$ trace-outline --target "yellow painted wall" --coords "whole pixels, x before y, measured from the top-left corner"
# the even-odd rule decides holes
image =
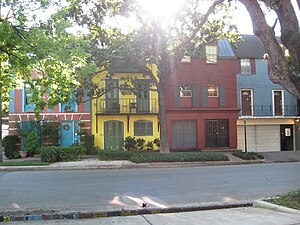
[[[152,141],[156,138],[159,138],[158,115],[148,114],[139,115],[134,113],[129,114],[129,124],[128,121],[128,116],[119,114],[111,115],[104,115],[96,116],[96,98],[92,102],[92,119],[91,123],[92,129],[92,133],[95,137],[95,146],[99,147],[103,149],[104,147],[104,122],[113,120],[122,121],[124,124],[124,140],[128,136],[134,137],[134,121],[141,120],[147,120],[153,122],[153,136],[135,136],[135,138],[142,138],[146,140],[146,144],[148,141]],[[126,77],[131,77],[138,79],[145,79],[145,76],[139,73],[117,73],[112,76],[112,79],[118,79]],[[105,76],[107,75],[107,71],[97,75],[93,78],[93,82],[100,87],[105,87]],[[132,99],[136,97],[134,94],[126,95],[119,93],[120,100],[128,98]],[[158,93],[155,91],[149,91],[149,99],[158,99]],[[99,98],[104,100],[105,95]],[[120,84],[125,81],[120,79]],[[149,87],[154,89],[156,87]],[[150,109],[152,107],[150,104]]]

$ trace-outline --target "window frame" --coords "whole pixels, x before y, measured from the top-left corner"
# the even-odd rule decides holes
[[[205,49],[206,57],[206,63],[211,64],[217,64],[218,60],[218,46],[216,45],[206,45]]]
[[[193,96],[192,91],[192,86],[190,85],[180,85],[179,88],[179,97],[182,98],[191,98]]]
[[[153,121],[149,120],[137,120],[135,121],[134,122],[134,127],[133,125],[134,131],[134,136],[153,136]],[[144,127],[141,126],[144,125]]]
[[[207,97],[217,97],[215,98],[219,97],[219,86],[217,85],[208,85],[207,88]],[[216,89],[214,91],[210,91],[210,87],[211,89],[212,87]],[[211,95],[210,93],[217,93],[215,95]]]
[[[251,59],[247,58],[241,58],[240,60],[241,74],[246,75],[251,75],[252,73],[251,63]]]

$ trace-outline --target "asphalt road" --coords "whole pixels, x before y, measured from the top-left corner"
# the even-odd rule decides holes
[[[10,172],[0,173],[0,211],[25,210],[105,210],[125,208],[139,208],[142,202],[148,202],[150,207],[159,207],[179,205],[201,204],[207,202],[228,202],[238,200],[252,200],[276,195],[300,187],[300,162],[296,163],[262,164],[232,166],[200,167],[186,168],[129,169],[109,170],[35,171]]]

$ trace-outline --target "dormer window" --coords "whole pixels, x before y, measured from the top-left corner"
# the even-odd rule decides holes
[[[218,49],[217,45],[207,45],[206,48],[206,63],[215,64],[217,63],[218,57]]]

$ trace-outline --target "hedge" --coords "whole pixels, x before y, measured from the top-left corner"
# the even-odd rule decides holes
[[[129,160],[136,163],[157,162],[186,162],[209,161],[227,161],[229,160],[227,156],[221,153],[215,152],[176,152],[168,154],[162,154],[154,152],[138,152],[119,150],[100,150],[99,153],[99,158],[102,160]]]
[[[197,152],[176,152],[168,154],[152,153],[148,153],[134,154],[130,159],[131,161],[136,163],[153,162],[188,162],[209,161],[227,161],[229,160],[227,156],[221,153],[198,152]]]
[[[45,162],[49,163],[65,161],[76,161],[80,159],[83,154],[84,156],[85,151],[84,147],[80,146],[63,147],[59,146],[45,146],[40,149],[40,156],[42,161]]]
[[[251,160],[264,159],[264,156],[256,152],[246,152],[248,153],[244,152],[237,151],[231,154],[233,155],[240,158],[244,160]]]
[[[132,151],[118,150],[99,150],[98,157],[99,155],[100,160],[130,160],[131,157],[136,153]]]

